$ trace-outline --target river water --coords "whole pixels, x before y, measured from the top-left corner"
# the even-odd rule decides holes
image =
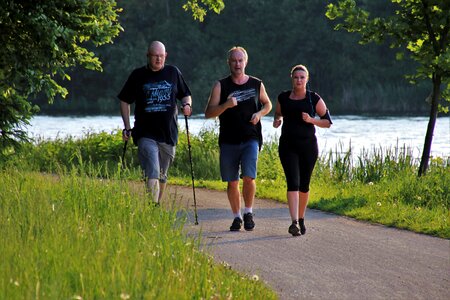
[[[428,117],[370,117],[348,116],[334,116],[332,128],[326,129],[318,128],[317,133],[319,148],[322,153],[331,151],[336,152],[345,152],[351,147],[352,152],[358,154],[364,149],[370,151],[374,149],[392,149],[396,147],[408,147],[415,157],[419,158],[422,152],[428,121]],[[36,116],[31,121],[31,126],[27,127],[30,137],[42,139],[51,139],[71,137],[79,138],[88,133],[103,132],[110,133],[123,128],[121,116],[98,116],[70,117]],[[438,118],[436,123],[431,151],[433,156],[450,157],[450,118],[448,116]],[[218,130],[218,122],[213,119],[205,119],[198,116],[189,118],[189,130],[191,135],[196,135],[203,129]],[[281,132],[281,127],[275,130],[272,126],[272,117],[264,117],[262,121],[264,140],[277,140]],[[179,124],[181,129],[185,128],[184,118],[180,117]]]

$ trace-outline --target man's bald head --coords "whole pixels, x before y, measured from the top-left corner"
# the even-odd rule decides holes
[[[148,59],[148,64],[149,68],[153,71],[157,71],[161,70],[164,66],[165,60],[167,55],[164,44],[162,42],[158,41],[154,41],[149,44],[147,55]]]
[[[162,42],[158,41],[153,41],[149,44],[148,51],[148,52],[155,51],[161,51],[166,52],[165,47],[165,46]]]

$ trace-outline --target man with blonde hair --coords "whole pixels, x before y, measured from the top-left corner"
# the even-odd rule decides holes
[[[242,47],[237,46],[229,49],[227,62],[231,72],[228,76],[216,82],[213,87],[205,111],[205,118],[219,117],[220,123],[219,139],[220,153],[220,168],[222,180],[227,182],[227,193],[234,219],[230,231],[240,231],[243,221],[245,230],[250,231],[254,229],[255,224],[253,218],[253,205],[256,188],[255,180],[257,171],[258,152],[262,144],[261,118],[270,112],[272,105],[261,79],[248,75],[244,72],[248,62],[247,51]],[[243,180],[242,192],[245,205],[243,219],[241,213],[241,199],[239,187],[240,176]]]

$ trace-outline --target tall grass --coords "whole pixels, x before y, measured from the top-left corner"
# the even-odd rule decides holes
[[[401,147],[397,146],[392,148],[373,147],[371,150],[363,148],[359,154],[356,155],[351,151],[351,144],[347,150],[343,149],[343,145],[339,145],[340,149],[336,149],[327,153],[320,158],[318,166],[318,172],[322,175],[329,173],[331,179],[335,181],[344,182],[357,181],[363,183],[374,182],[378,182],[383,179],[403,172],[409,173],[414,171],[417,166],[411,150],[405,146]]]
[[[352,153],[350,144],[348,148],[341,145],[339,149],[323,154],[316,164],[311,185],[311,207],[351,216],[357,218],[450,238],[448,211],[450,207],[450,157],[432,158],[427,176],[417,177],[418,161],[412,157],[411,150],[404,146],[398,146],[391,148],[379,148],[365,149],[359,153]],[[83,140],[73,140],[41,141],[37,144],[24,146],[23,150],[13,155],[4,165],[20,166],[24,170],[32,170],[50,172],[81,170],[89,175],[101,178],[121,178],[140,179],[141,173],[137,160],[136,146],[129,145],[123,169],[121,162],[123,144],[119,133],[113,134],[88,134]],[[220,181],[219,164],[219,152],[216,133],[211,130],[205,130],[196,136],[191,136],[192,155],[196,185],[223,189],[225,185]],[[274,141],[264,143],[258,162],[257,196],[285,201],[286,185],[283,171],[278,156],[278,144]],[[181,132],[174,163],[169,170],[169,183],[190,184],[191,173],[186,134]],[[401,214],[397,213],[400,206],[405,211]],[[379,203],[389,203],[389,205],[379,205]],[[426,214],[428,219],[421,217]]]
[[[187,237],[183,231],[184,219],[180,212],[163,210],[145,204],[145,196],[133,190],[127,182],[121,181],[94,179],[75,171],[61,175],[45,175],[41,173],[25,172],[9,167],[0,171],[0,257],[0,299],[225,299],[229,298],[254,299],[275,299],[276,295],[261,283],[236,273],[225,266],[214,264],[212,258],[199,251],[201,240]]]

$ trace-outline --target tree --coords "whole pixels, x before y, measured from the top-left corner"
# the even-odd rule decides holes
[[[408,76],[411,83],[416,84],[419,79],[431,80],[432,90],[427,100],[430,104],[429,120],[418,175],[425,175],[428,167],[434,128],[439,110],[448,114],[448,106],[444,106],[444,101],[450,102],[450,1],[432,0],[390,0],[396,7],[394,15],[371,18],[369,12],[357,6],[354,0],[343,0],[333,4],[329,4],[326,15],[331,20],[339,19],[343,21],[335,26],[336,30],[343,29],[349,32],[358,32],[361,36],[360,43],[365,44],[372,42],[381,43],[385,41],[389,42],[391,47],[400,49],[396,59],[403,59],[405,52],[418,63],[416,73]]]
[[[65,97],[68,91],[56,81],[63,79],[70,80],[70,76],[66,72],[71,68],[78,65],[94,70],[101,70],[101,64],[98,58],[87,48],[113,42],[113,38],[118,35],[121,28],[118,22],[118,15],[119,11],[114,0],[94,1],[60,0],[52,1],[32,1],[4,0],[0,9],[0,45],[0,116],[0,149],[4,149],[11,145],[16,146],[22,141],[27,140],[26,134],[22,128],[39,109],[29,103],[29,98],[42,93],[51,103],[57,94]]]
[[[121,11],[114,0],[95,1],[91,0],[84,1],[72,0],[37,1],[3,0],[0,9],[0,68],[0,157],[9,146],[16,147],[28,139],[23,127],[40,108],[31,104],[30,99],[39,95],[44,96],[50,104],[57,96],[65,97],[68,91],[60,82],[64,80],[70,80],[69,71],[77,67],[98,71],[102,71],[101,62],[92,49],[111,42],[123,29],[117,20]],[[202,21],[208,9],[218,13],[224,8],[223,0],[189,0],[184,6],[185,10],[189,10],[195,19]]]
[[[70,70],[71,81],[62,82],[69,92],[64,100],[57,96],[51,105],[43,96],[32,100],[40,107],[40,114],[68,114],[72,115],[117,114],[117,93],[133,69],[146,63],[145,51],[150,39],[159,39],[165,44],[169,54],[167,63],[177,65],[182,71],[195,98],[194,113],[199,114],[203,112],[213,81],[229,72],[224,59],[227,49],[237,44],[244,46],[250,54],[250,62],[247,71],[265,81],[270,98],[274,100],[280,91],[290,87],[285,75],[295,63],[305,63],[311,72],[311,87],[323,96],[334,115],[343,114],[397,114],[422,115],[429,113],[423,102],[429,90],[424,83],[414,86],[409,84],[402,75],[414,72],[416,64],[407,59],[389,64],[384,62],[395,60],[396,49],[390,49],[387,43],[376,47],[372,45],[358,46],[358,36],[342,31],[334,31],[334,25],[325,15],[327,7],[320,0],[285,0],[275,1],[243,0],[234,2],[218,14],[208,11],[202,23],[191,17],[193,11],[185,11],[182,7],[183,1],[165,0],[129,0],[119,2],[123,11],[120,15],[120,24],[125,30],[114,40],[114,44],[92,49],[102,62],[102,73],[78,67]],[[382,1],[366,1],[369,10],[378,15],[392,14],[393,4]],[[302,26],[298,26],[298,20],[302,20]],[[152,11],[158,14],[148,14]],[[292,18],[292,11],[296,12]]]

